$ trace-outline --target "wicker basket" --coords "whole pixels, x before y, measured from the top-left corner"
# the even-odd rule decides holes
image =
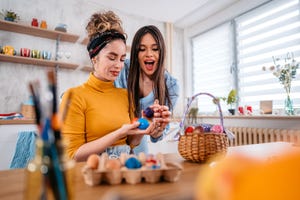
[[[223,123],[223,117],[221,108],[219,102],[216,100],[220,116],[220,124],[224,131],[223,133],[208,132],[202,133],[194,133],[187,135],[184,133],[185,129],[185,123],[186,115],[192,102],[197,96],[202,95],[207,95],[215,99],[217,99],[214,96],[208,93],[198,93],[192,97],[187,105],[187,107],[181,121],[180,126],[180,135],[178,145],[178,150],[180,154],[184,159],[195,162],[203,163],[207,161],[212,159],[218,155],[226,155],[229,144],[228,141],[228,137],[226,133],[225,134],[225,129]]]

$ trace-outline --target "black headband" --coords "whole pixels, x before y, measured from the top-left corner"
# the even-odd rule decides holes
[[[100,51],[102,49],[106,46],[106,44],[115,39],[122,39],[126,44],[126,40],[124,35],[116,31],[106,31],[97,35],[91,40],[87,46],[87,49],[89,53],[90,58],[92,58],[96,56]]]

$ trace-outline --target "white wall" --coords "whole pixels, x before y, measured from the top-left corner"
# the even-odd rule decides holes
[[[85,65],[89,65],[89,58],[86,50],[86,46],[79,44],[86,35],[85,26],[90,16],[96,11],[109,10],[106,8],[100,7],[96,4],[80,0],[53,0],[49,1],[31,0],[24,1],[22,0],[0,0],[0,6],[1,10],[12,10],[19,14],[21,19],[19,23],[30,25],[32,18],[37,18],[39,21],[46,20],[48,25],[48,29],[53,30],[58,23],[63,23],[67,24],[67,31],[70,33],[80,35],[80,39],[75,44],[66,42],[61,42],[60,47],[60,51],[70,51],[72,54],[70,60],[71,63],[76,63],[81,64],[79,68],[75,70],[60,69],[58,73],[58,89],[59,95],[68,88],[78,85],[86,81],[89,72],[84,72],[79,69]],[[45,68],[37,66],[12,63],[0,62],[0,89],[1,93],[0,98],[0,113],[19,112],[21,103],[27,100],[30,94],[28,88],[28,82],[34,80],[41,80],[42,89],[46,87],[46,83]],[[50,50],[54,55],[56,42],[52,40],[20,34],[3,31],[0,30],[0,46],[11,45],[18,51],[21,47],[26,47],[31,49]],[[117,10],[113,10],[122,19],[124,28],[128,35],[127,45],[130,45],[135,32],[141,27],[145,25],[152,24],[156,25],[165,36],[165,23],[144,18],[139,16],[127,15]]]

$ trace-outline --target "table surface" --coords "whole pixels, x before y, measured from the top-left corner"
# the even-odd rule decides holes
[[[112,185],[104,184],[93,186],[89,186],[85,184],[81,171],[83,166],[86,163],[76,163],[75,171],[74,184],[75,199],[103,199],[101,200],[117,199],[174,199],[178,200],[183,199],[185,200],[194,199],[195,183],[196,178],[200,175],[202,164],[185,161],[180,155],[174,154],[164,154],[165,158],[168,160],[176,161],[182,164],[183,170],[179,180],[173,183],[167,182],[161,182],[152,184],[143,182],[134,185],[123,183],[119,185]],[[23,195],[25,188],[25,169],[15,169],[13,170],[8,170],[0,171],[0,199],[9,199],[14,200],[23,199]],[[239,153],[247,154],[250,156],[257,156],[261,159],[267,159],[274,156],[279,156],[283,154],[283,150],[292,149],[298,151],[299,147],[294,147],[291,143],[279,142],[274,143],[268,143],[252,145],[247,145],[235,147],[229,147],[228,156],[232,154]]]

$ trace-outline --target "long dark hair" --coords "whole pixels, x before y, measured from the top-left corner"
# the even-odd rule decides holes
[[[165,72],[165,66],[164,66],[166,54],[166,49],[164,40],[161,32],[157,27],[152,25],[148,25],[141,28],[137,31],[133,39],[131,49],[130,62],[130,66],[128,78],[128,84],[127,88],[128,92],[128,96],[131,112],[134,112],[134,116],[139,116],[141,108],[140,103],[139,81],[141,70],[138,59],[138,55],[140,47],[141,40],[144,35],[148,33],[152,35],[156,42],[158,46],[159,50],[159,54],[158,67],[157,69],[150,78],[154,82],[153,87],[154,95],[155,99],[158,99],[160,104],[167,105],[171,109],[172,105],[164,74]]]

